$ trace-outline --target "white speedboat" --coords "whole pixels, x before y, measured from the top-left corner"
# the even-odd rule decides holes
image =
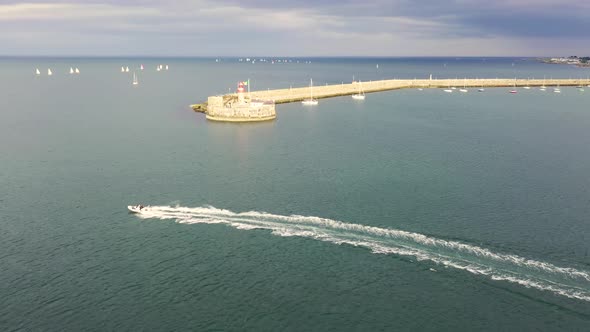
[[[137,213],[141,213],[146,212],[148,211],[148,207],[141,205],[137,205],[133,206],[127,206],[127,207],[130,212]]]

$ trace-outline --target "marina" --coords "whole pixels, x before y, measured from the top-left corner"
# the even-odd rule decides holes
[[[478,92],[484,92],[486,88],[492,88],[511,87],[510,93],[515,94],[521,88],[529,90],[533,87],[539,87],[541,91],[547,86],[555,86],[559,94],[561,85],[575,87],[590,85],[590,79],[532,79],[487,78],[483,79],[402,79],[382,80],[365,82],[355,81],[351,83],[320,86],[312,86],[295,88],[252,91],[246,93],[242,84],[235,93],[208,97],[207,102],[190,106],[195,112],[202,112],[207,115],[207,119],[215,121],[238,122],[246,122],[267,121],[276,118],[275,104],[301,102],[305,105],[317,105],[319,99],[353,95],[353,99],[365,99],[365,93],[371,93],[403,89],[444,89],[444,92],[450,93],[457,90],[456,86],[463,86],[458,91],[465,93],[469,92],[468,88],[476,88]],[[263,101],[265,108],[254,107],[254,100]]]

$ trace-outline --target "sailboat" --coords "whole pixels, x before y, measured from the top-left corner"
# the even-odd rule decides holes
[[[544,77],[543,81],[543,85],[541,86],[539,90],[542,91],[546,91],[545,80],[547,79]]]
[[[553,92],[556,93],[561,93],[561,91],[558,83],[557,87],[554,88]]]
[[[528,90],[531,89],[531,88],[527,83],[527,85],[522,88],[524,89]]]
[[[131,84],[135,85],[138,85],[138,81],[136,73],[134,71],[133,76],[133,83]]]
[[[121,72],[125,72],[125,69],[122,65],[121,70]]]
[[[448,88],[444,90],[444,92],[449,93],[453,93],[453,89],[450,88],[450,83],[448,87]]]
[[[142,70],[143,72],[144,68],[143,64],[142,63],[140,66],[140,70]]]
[[[41,74],[39,69],[37,67],[36,69],[36,75],[40,75]]]
[[[515,94],[519,91],[516,90],[516,79],[514,82],[513,88],[514,87],[513,89],[509,91],[509,93],[514,94]]]
[[[69,73],[72,74],[74,73],[74,70],[71,66],[70,69]]]
[[[166,72],[168,70],[169,68],[169,67],[167,64],[165,67]]]
[[[125,68],[125,72],[129,72],[129,68],[127,65]]]
[[[318,105],[318,100],[314,99],[313,98],[313,82],[311,78],[310,80],[310,98],[308,99],[303,100],[302,103],[304,105]]]
[[[159,65],[157,67],[157,71],[161,71],[161,67],[163,66]]]
[[[466,79],[464,79],[464,87],[458,91],[465,93],[465,92],[469,92],[468,91],[466,88]]]
[[[78,68],[76,66],[75,71],[75,73],[78,74],[80,74],[80,72]]]
[[[352,98],[356,100],[365,100],[365,96],[364,92],[362,88],[362,84],[359,80],[359,90],[357,94],[352,95]]]
[[[52,72],[50,68],[48,70],[48,74],[47,72],[48,76],[50,76],[52,75]]]

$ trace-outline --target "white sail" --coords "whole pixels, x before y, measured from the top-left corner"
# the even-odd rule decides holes
[[[125,69],[122,65],[121,70],[121,72],[125,72]]]
[[[36,69],[36,75],[40,75],[41,74],[39,69],[37,67]]]
[[[138,85],[138,81],[136,73],[134,71],[133,76],[133,85]]]
[[[48,76],[50,76],[52,75],[52,73],[51,69],[48,69],[48,74],[47,72]]]
[[[129,67],[127,67],[129,66],[125,67],[125,72],[129,72]]]
[[[76,66],[75,71],[75,73],[78,74],[81,72],[79,70]]]
[[[165,67],[165,70],[168,70],[169,68],[169,66],[167,64]]]
[[[69,73],[72,74],[74,73],[74,70],[71,66],[70,69]]]
[[[140,70],[144,70],[144,67],[142,63],[140,66]]]

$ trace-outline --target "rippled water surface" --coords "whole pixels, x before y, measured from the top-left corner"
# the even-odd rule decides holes
[[[202,114],[193,113],[187,106],[235,88],[235,82],[250,79],[252,89],[305,86],[311,77],[319,85],[362,80],[423,77],[588,77],[588,69],[537,63],[529,59],[433,58],[411,59],[295,59],[290,63],[241,63],[234,59],[63,59],[0,58],[0,325],[3,330],[402,330],[585,330],[590,324],[590,153],[590,89],[562,88],[561,94],[530,89],[511,95],[506,88],[448,94],[437,89],[393,91],[368,95],[363,103],[347,97],[321,100],[319,106],[279,105],[277,121],[257,124],[208,123]],[[152,206],[141,216],[128,213],[125,206],[139,203]],[[69,66],[80,67],[81,75],[68,75]],[[137,71],[140,85],[132,87],[132,72]],[[168,64],[171,70],[156,72],[157,64]],[[130,73],[120,73],[120,66],[130,66]]]

